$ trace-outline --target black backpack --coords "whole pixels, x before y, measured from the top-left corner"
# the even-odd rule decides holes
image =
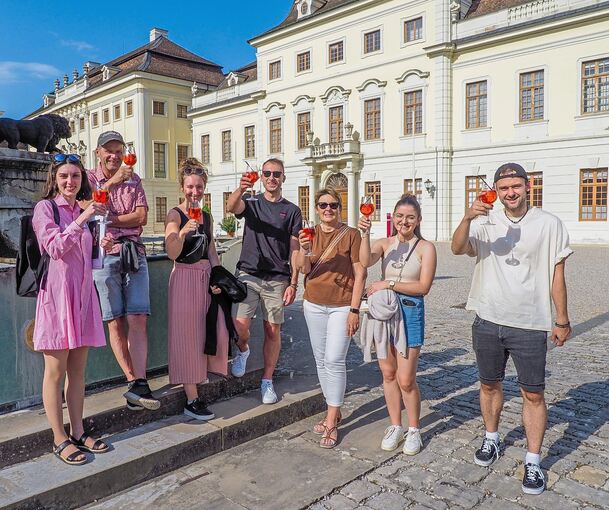
[[[37,297],[39,290],[45,287],[50,257],[46,252],[41,254],[37,238],[33,229],[32,222],[33,215],[26,215],[21,218],[19,246],[16,261],[16,290],[18,295],[24,297]],[[53,210],[54,221],[58,226],[60,221],[58,208],[54,200],[50,200]]]

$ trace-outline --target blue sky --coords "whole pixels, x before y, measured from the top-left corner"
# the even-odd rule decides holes
[[[147,43],[150,29],[156,27],[167,29],[171,40],[191,51],[223,66],[225,72],[255,60],[255,51],[246,41],[281,22],[288,13],[293,0],[234,0],[164,1],[150,0],[89,2],[68,0],[63,1],[1,0],[0,5],[0,107],[6,117],[20,118],[41,106],[43,94],[53,90],[53,81],[67,73],[70,77],[75,66],[82,74],[82,64],[88,60],[103,63]],[[104,12],[98,9],[103,5]]]

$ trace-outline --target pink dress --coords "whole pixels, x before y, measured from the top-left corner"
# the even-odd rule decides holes
[[[35,350],[58,350],[78,348],[84,346],[97,347],[106,346],[106,341],[97,294],[93,284],[91,263],[92,237],[88,227],[82,228],[74,221],[80,214],[80,209],[77,203],[72,208],[64,198],[59,194],[54,200],[58,206],[60,218],[60,226],[54,222],[52,205],[46,199],[35,205],[32,224],[42,253],[46,251],[51,257],[47,279],[46,288],[40,290],[37,298],[36,315],[33,339]]]

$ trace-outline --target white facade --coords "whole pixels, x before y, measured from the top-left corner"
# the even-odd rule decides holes
[[[375,235],[385,235],[385,218],[405,189],[405,179],[418,179],[423,213],[423,234],[431,240],[448,240],[466,208],[466,178],[481,175],[489,181],[498,165],[515,160],[531,172],[541,172],[542,207],[564,219],[574,242],[609,243],[606,178],[595,189],[592,221],[582,211],[580,184],[583,169],[591,169],[600,180],[609,164],[609,74],[597,77],[596,111],[583,111],[582,75],[583,63],[609,58],[609,4],[591,1],[542,0],[496,12],[463,18],[470,2],[381,0],[349,2],[307,3],[307,15],[300,15],[301,1],[296,0],[299,17],[250,41],[257,50],[257,77],[194,98],[190,117],[193,123],[193,155],[201,157],[201,135],[209,135],[209,187],[214,218],[223,216],[223,193],[235,190],[240,172],[245,171],[245,127],[255,126],[255,155],[248,160],[259,164],[271,156],[285,160],[287,178],[283,194],[296,204],[308,187],[310,215],[314,192],[329,183],[341,183],[351,226],[357,222],[359,198],[380,182],[380,215],[374,226]],[[530,93],[535,95],[537,119],[522,121],[521,76],[542,71],[542,85]],[[467,125],[466,104],[468,84],[485,82],[484,112],[480,127]],[[309,113],[311,134],[306,147],[299,148],[298,115]],[[421,101],[422,116],[414,121],[421,128],[413,135],[404,126],[412,123],[411,110],[405,111],[405,101]],[[331,142],[331,116],[342,106],[343,141]],[[281,126],[281,148],[271,143],[271,120],[275,131]],[[222,132],[230,131],[231,155],[222,150]],[[380,125],[370,113],[367,130],[365,108],[380,112]],[[303,53],[309,53],[310,69],[303,65]],[[342,52],[342,60],[330,61]]]

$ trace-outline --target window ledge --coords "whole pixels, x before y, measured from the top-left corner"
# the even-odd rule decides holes
[[[550,122],[549,121],[548,119],[537,119],[539,120],[523,121],[515,123],[514,122],[514,127],[528,126],[535,125],[546,125]]]
[[[472,133],[480,133],[491,132],[492,128],[491,126],[487,126],[489,127],[470,128],[466,128],[461,130],[461,133],[465,134]]]
[[[399,137],[401,141],[402,140],[409,140],[414,138],[415,140],[417,139],[421,139],[426,137],[426,132],[422,132],[424,133],[418,133],[414,135],[414,136],[410,134],[408,135],[402,135]]]

